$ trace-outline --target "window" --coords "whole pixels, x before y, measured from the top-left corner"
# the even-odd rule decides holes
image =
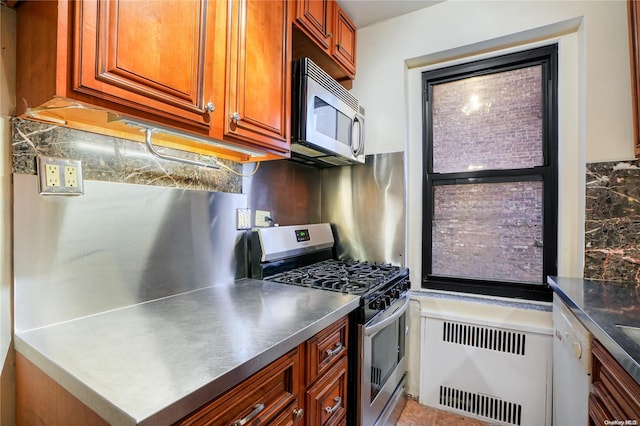
[[[551,292],[546,283],[546,276],[556,274],[557,183],[557,47],[554,45],[422,73],[423,101],[424,168],[426,175],[424,187],[423,287],[427,288],[551,301]]]

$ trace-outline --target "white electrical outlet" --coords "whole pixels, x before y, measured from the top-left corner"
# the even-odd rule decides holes
[[[251,229],[251,210],[249,209],[237,209],[237,228],[238,230],[247,229]]]
[[[47,195],[78,195],[83,193],[83,183],[82,176],[81,161],[61,158],[48,157],[38,156],[37,171],[39,176],[40,190],[40,194]]]
[[[271,212],[269,211],[260,210],[256,210],[255,219],[255,227],[270,227],[272,223],[268,218],[271,218]]]
[[[47,187],[60,187],[60,175],[59,166],[56,164],[45,164],[45,179]]]
[[[78,186],[78,178],[77,167],[73,165],[64,165],[64,178],[65,186],[69,188],[74,188]]]

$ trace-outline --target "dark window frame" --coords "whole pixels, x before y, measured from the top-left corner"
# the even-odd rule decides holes
[[[557,44],[494,57],[439,69],[422,73],[423,129],[423,221],[422,288],[543,301],[552,301],[552,291],[546,282],[531,284],[435,276],[431,274],[432,260],[432,231],[434,187],[438,185],[535,180],[543,180],[543,281],[549,275],[557,275],[557,250],[558,178],[557,174],[558,160],[557,136],[558,96]],[[433,173],[432,127],[431,104],[433,85],[478,76],[527,67],[535,65],[542,65],[543,127],[543,165],[529,168],[496,170],[481,170],[456,173]]]

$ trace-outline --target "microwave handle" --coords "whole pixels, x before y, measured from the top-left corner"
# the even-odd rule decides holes
[[[352,146],[352,151],[354,156],[358,156],[363,153],[364,147],[364,115],[357,114],[354,118],[352,126],[352,131],[357,124],[360,128],[358,144],[355,148]]]

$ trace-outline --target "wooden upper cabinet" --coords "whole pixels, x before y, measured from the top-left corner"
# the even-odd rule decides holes
[[[303,56],[308,56],[322,68],[338,81],[353,80],[355,76],[356,66],[356,41],[357,29],[349,17],[335,0],[296,0],[296,6],[294,23],[297,30],[293,35],[299,35],[294,39],[293,56],[294,61]]]
[[[215,105],[214,93],[208,82],[225,76],[214,75],[212,50],[220,44],[215,41],[215,16],[216,8],[205,0],[183,2],[161,1],[99,0],[76,3],[76,13],[79,35],[76,39],[79,56],[73,77],[74,89],[79,92],[163,116],[168,115],[171,120],[186,120],[207,127],[211,121],[206,104]]]
[[[347,70],[349,74],[355,76],[356,68],[356,39],[357,29],[351,20],[337,3],[334,6],[334,34],[332,48],[333,57]]]
[[[291,50],[287,0],[181,1],[155,0],[22,1],[17,7],[18,23],[17,94],[19,101],[18,115],[102,134],[143,142],[145,137],[138,127],[126,125],[123,119],[171,130],[153,133],[153,143],[197,153],[210,154],[241,162],[289,157]]]
[[[290,122],[291,62],[290,34],[288,30],[288,1],[239,0],[232,3],[231,21],[228,26],[231,45],[228,59],[229,63],[225,125],[225,138],[253,141],[276,150],[289,151]]]
[[[331,45],[330,41],[333,36],[331,29],[333,25],[332,19],[331,9],[333,2],[329,0],[299,0],[297,4],[296,17],[297,24],[306,31],[309,36],[319,45],[323,48],[328,50]]]
[[[640,159],[640,65],[640,3],[635,0],[628,0],[628,15],[629,37],[630,58],[631,72],[632,109],[633,119],[634,143],[635,158]]]

